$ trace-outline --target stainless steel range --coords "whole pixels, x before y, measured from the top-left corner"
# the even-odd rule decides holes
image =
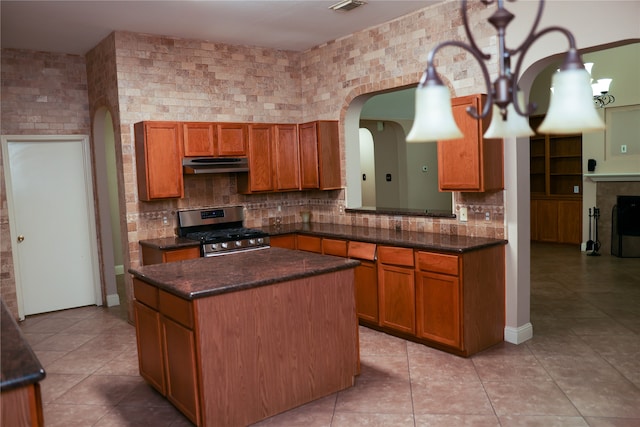
[[[210,208],[178,211],[178,236],[201,242],[201,255],[205,257],[217,256],[244,251],[265,249],[270,247],[268,234],[262,231],[243,227],[243,209],[240,205],[235,207]]]

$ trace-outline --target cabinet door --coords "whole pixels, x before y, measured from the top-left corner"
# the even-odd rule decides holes
[[[150,384],[163,395],[166,395],[166,385],[164,367],[163,350],[159,312],[148,307],[134,300],[134,309],[136,328],[139,367],[140,375]]]
[[[275,175],[275,190],[298,190],[300,187],[300,174],[298,154],[298,146],[297,125],[276,125],[274,129],[275,133],[274,135]]]
[[[343,257],[347,257],[347,241],[343,240],[334,239],[326,238],[322,238],[322,253],[324,254],[338,256]]]
[[[145,201],[167,198],[180,198],[184,196],[182,164],[182,132],[179,122],[139,122],[134,125],[135,135],[136,161],[139,199]]]
[[[300,174],[301,188],[306,189],[315,189],[319,188],[318,149],[318,126],[316,122],[312,122],[299,125],[300,155]]]
[[[272,154],[273,132],[273,125],[263,124],[265,125],[249,125],[249,132],[248,149],[249,171],[248,175],[249,183],[249,192],[271,191],[274,189],[273,180]]]
[[[414,272],[413,268],[402,267],[382,264],[378,262],[379,307],[380,325],[386,327],[399,331],[411,334],[415,334],[415,285]]]
[[[537,201],[537,236],[539,241],[557,242],[558,238],[558,205],[556,200],[541,200],[543,199]]]
[[[193,248],[188,248],[166,251],[163,254],[163,262],[173,262],[191,259],[200,258],[200,247],[191,247]]]
[[[319,188],[322,190],[341,189],[341,167],[338,121],[318,121],[318,158]]]
[[[562,200],[557,202],[558,204],[558,243],[571,243],[580,244],[582,240],[582,202],[578,200],[572,201]]]
[[[357,316],[362,319],[373,323],[377,325],[379,322],[378,301],[377,267],[375,262],[360,260],[361,264],[355,268],[355,280],[356,308]]]
[[[243,157],[247,155],[247,125],[242,123],[217,123],[217,144],[215,152],[217,156]]]
[[[164,352],[166,363],[167,378],[166,397],[186,416],[197,425],[201,425],[200,416],[200,405],[198,397],[198,382],[197,377],[194,332],[168,318],[162,316],[162,326],[164,342]]]
[[[416,275],[416,302],[417,336],[457,348],[461,348],[461,321],[460,290],[458,277],[428,272],[418,271]]]
[[[288,234],[290,235],[270,236],[270,246],[296,250],[296,238],[295,234]]]
[[[437,142],[439,187],[441,191],[456,191],[479,192],[500,190],[504,188],[503,177],[503,144],[502,139],[483,139],[485,125],[489,122],[489,117],[483,121],[474,119],[466,111],[469,106],[481,111],[485,95],[474,95],[451,99],[454,119],[464,136],[460,139]]]
[[[322,240],[320,237],[304,235],[297,235],[297,249],[300,250],[317,253],[322,253]]]
[[[183,123],[183,136],[184,156],[213,156],[214,154],[215,139],[217,135],[214,123]]]

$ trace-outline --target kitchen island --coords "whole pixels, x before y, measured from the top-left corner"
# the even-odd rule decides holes
[[[196,425],[244,426],[351,386],[359,369],[358,340],[354,290],[354,269],[360,262],[342,258],[277,248],[272,248],[220,256],[146,266],[130,270],[134,284],[136,324],[140,373],[145,380],[165,396]]]

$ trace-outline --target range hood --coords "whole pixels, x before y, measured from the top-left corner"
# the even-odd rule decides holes
[[[248,159],[239,157],[238,158],[206,157],[192,157],[183,159],[183,174],[209,174],[218,173],[241,172],[248,172]]]

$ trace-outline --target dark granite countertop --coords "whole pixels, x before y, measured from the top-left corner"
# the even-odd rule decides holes
[[[434,251],[456,253],[462,253],[493,246],[506,244],[507,240],[481,237],[462,236],[433,233],[423,233],[411,231],[400,231],[343,225],[318,223],[297,223],[295,224],[265,227],[261,228],[272,236],[294,233],[300,233],[332,238],[339,238],[357,241]]]
[[[186,299],[193,299],[262,286],[356,267],[360,262],[338,257],[278,248],[270,248],[260,250],[235,253],[217,257],[201,258],[182,261],[144,266],[128,271],[136,277],[169,292]]]
[[[152,239],[142,240],[139,241],[140,245],[149,247],[160,250],[177,249],[179,248],[196,247],[201,244],[197,241],[188,239],[181,237],[177,237],[169,237]]]
[[[4,391],[36,383],[45,378],[45,371],[26,340],[16,322],[6,307],[4,302],[0,301],[0,309],[1,313],[0,324],[0,352],[1,368],[0,389]]]
[[[508,242],[503,239],[450,235],[434,233],[423,233],[411,231],[399,231],[384,229],[312,222],[313,223],[299,223],[264,227],[260,228],[272,236],[294,233],[301,233],[325,237],[351,240],[433,251],[455,253],[462,253],[497,245],[503,245]],[[177,237],[169,237],[156,239],[141,240],[140,244],[163,250],[194,246],[198,246],[199,242]]]

